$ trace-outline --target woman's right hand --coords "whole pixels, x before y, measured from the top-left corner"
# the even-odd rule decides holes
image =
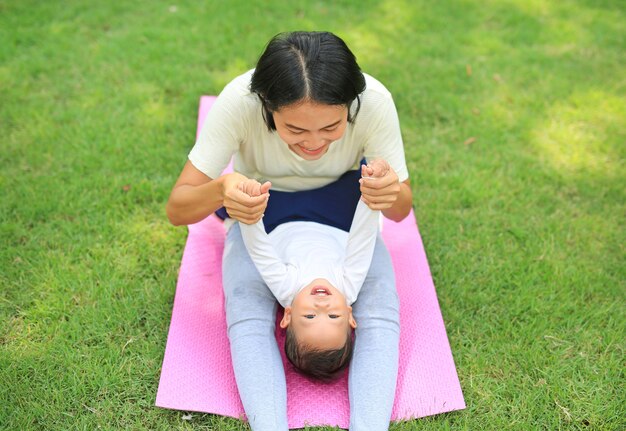
[[[270,183],[263,184],[261,194],[257,196],[251,196],[244,191],[240,186],[241,183],[245,183],[250,180],[243,175],[238,173],[228,173],[221,177],[222,187],[223,205],[231,218],[246,224],[252,224],[261,219],[266,209],[269,196],[269,191]]]

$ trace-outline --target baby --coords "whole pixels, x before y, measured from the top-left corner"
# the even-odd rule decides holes
[[[351,304],[355,302],[370,267],[378,231],[380,211],[371,210],[361,199],[357,205],[349,233],[337,228],[315,222],[303,221],[288,222],[278,226],[270,234],[266,234],[262,219],[251,225],[240,223],[243,240],[254,263],[273,294],[285,310],[280,326],[286,330],[285,353],[290,362],[303,373],[322,380],[330,380],[348,365],[352,356],[353,344],[352,330],[358,325],[352,314]],[[361,177],[376,178],[383,177],[389,170],[389,164],[383,160],[375,160],[361,167]],[[246,180],[239,185],[239,189],[251,196],[258,196],[268,192],[271,185],[268,181],[262,185],[255,180]]]

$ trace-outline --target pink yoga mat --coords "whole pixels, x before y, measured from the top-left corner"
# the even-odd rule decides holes
[[[225,232],[221,221],[213,215],[189,228],[189,234],[182,260],[156,402],[157,406],[180,410],[205,412],[238,418],[245,417],[238,393],[231,364],[229,343],[227,338],[221,277],[221,260]],[[392,420],[412,419],[466,408],[425,253],[413,213],[403,221],[399,223],[384,220],[383,237],[393,259],[401,308],[400,366]],[[288,418],[290,428],[301,428],[305,426],[328,425],[347,428],[349,421],[349,406],[346,376],[330,385],[312,382],[299,376],[285,361],[288,395]],[[200,103],[198,132],[215,98],[213,96],[202,96]]]

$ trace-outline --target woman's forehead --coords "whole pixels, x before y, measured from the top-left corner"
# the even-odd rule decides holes
[[[343,105],[328,105],[310,102],[303,102],[283,107],[273,113],[275,121],[302,129],[307,130],[315,130],[330,126],[347,118],[348,108]]]

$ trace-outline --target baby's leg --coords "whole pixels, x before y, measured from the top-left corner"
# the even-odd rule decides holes
[[[238,224],[234,224],[229,230],[226,241],[223,259],[223,282],[225,297],[226,314],[233,366],[237,385],[244,408],[252,430],[257,431],[288,431],[287,419],[285,375],[277,343],[274,335],[275,329],[277,302],[264,282],[250,258],[243,242]]]
[[[370,269],[357,301],[353,305],[353,311],[357,324],[354,354],[349,373],[350,421],[350,431],[388,431],[395,393],[398,369],[399,331],[399,304],[391,259],[382,239],[378,237]]]

